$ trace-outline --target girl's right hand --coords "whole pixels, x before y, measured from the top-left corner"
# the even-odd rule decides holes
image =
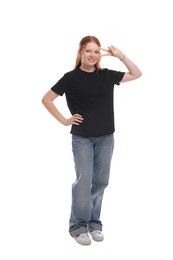
[[[83,121],[84,120],[82,116],[78,114],[74,114],[73,116],[68,119],[65,120],[64,124],[65,126],[74,125],[78,125],[82,123]]]

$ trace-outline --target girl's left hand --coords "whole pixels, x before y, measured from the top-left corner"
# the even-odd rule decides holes
[[[102,54],[101,52],[101,56],[114,56],[120,59],[122,58],[123,54],[119,49],[112,45],[110,47],[109,45],[107,49],[103,48],[101,48],[99,49],[103,51],[106,52]]]

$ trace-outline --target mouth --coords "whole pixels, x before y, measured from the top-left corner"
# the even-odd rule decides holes
[[[97,60],[95,59],[88,59],[88,62],[94,63],[92,62],[97,62]]]

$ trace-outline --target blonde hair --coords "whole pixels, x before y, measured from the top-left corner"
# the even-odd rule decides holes
[[[97,47],[101,47],[100,41],[94,36],[89,36],[91,35],[87,36],[86,36],[82,38],[79,44],[79,48],[78,50],[76,59],[75,68],[79,68],[81,65],[81,55],[82,51],[84,48],[88,43],[93,42],[99,46]],[[97,69],[100,69],[100,59],[95,65],[96,70]]]

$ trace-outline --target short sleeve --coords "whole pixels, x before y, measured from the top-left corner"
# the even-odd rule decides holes
[[[70,84],[70,78],[68,73],[65,73],[63,77],[59,79],[59,80],[56,84],[51,87],[51,90],[57,94],[61,96],[66,92],[67,92]]]
[[[120,81],[123,79],[125,72],[118,71],[112,70],[108,70],[109,76],[113,82],[114,84],[119,85],[120,85]]]

